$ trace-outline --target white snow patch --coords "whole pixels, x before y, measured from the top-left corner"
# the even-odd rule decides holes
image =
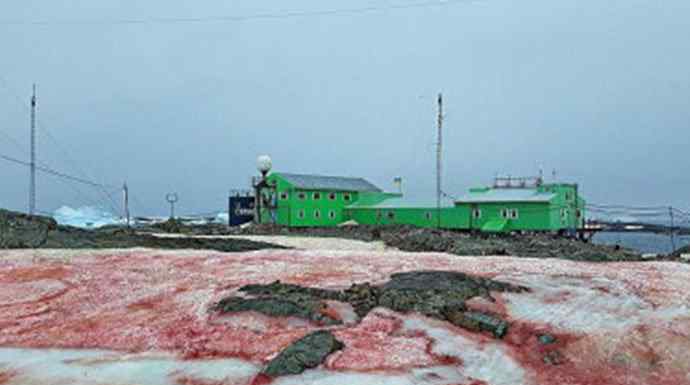
[[[467,377],[483,381],[492,385],[502,385],[527,384],[524,369],[509,356],[503,346],[493,342],[486,342],[481,344],[454,333],[442,327],[437,327],[422,319],[416,318],[409,318],[404,321],[404,328],[411,331],[423,331],[436,342],[431,350],[436,354],[456,357],[462,360],[462,374]]]
[[[278,385],[342,385],[365,384],[388,385],[457,385],[470,384],[471,380],[464,376],[457,367],[446,366],[418,369],[413,369],[410,373],[402,374],[338,372],[323,370],[314,370],[308,371],[301,375],[285,377],[277,379],[273,384]]]
[[[548,324],[558,329],[569,332],[590,333],[621,330],[644,323],[648,323],[653,319],[664,322],[690,313],[690,308],[686,305],[680,305],[656,307],[629,290],[622,282],[601,277],[585,279],[557,276],[524,276],[520,281],[532,289],[531,295],[503,293],[510,315],[517,319]]]
[[[0,367],[11,372],[16,372],[16,376],[9,379],[8,385],[30,384],[41,385],[64,384],[107,384],[130,385],[140,384],[161,385],[175,384],[177,378],[191,378],[203,381],[247,381],[260,370],[255,366],[242,360],[229,359],[181,361],[168,354],[160,354],[128,355],[106,351],[88,350],[24,349],[0,348]]]

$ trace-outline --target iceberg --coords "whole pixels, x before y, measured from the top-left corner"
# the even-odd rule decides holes
[[[53,217],[59,224],[83,228],[96,228],[111,225],[124,224],[124,219],[102,208],[87,206],[77,208],[73,208],[69,206],[63,206],[54,211]]]

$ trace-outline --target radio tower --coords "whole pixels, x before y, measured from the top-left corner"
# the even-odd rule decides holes
[[[36,92],[36,86],[34,83],[31,101],[31,122],[30,145],[30,175],[29,198],[29,214],[35,214],[36,204],[36,135],[35,131],[36,121],[36,107],[37,103]]]

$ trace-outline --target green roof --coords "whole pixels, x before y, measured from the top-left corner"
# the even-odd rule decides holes
[[[557,196],[553,193],[541,192],[535,189],[502,188],[484,190],[474,189],[457,199],[455,203],[502,203],[527,202],[548,203]]]
[[[358,178],[335,176],[327,176],[303,174],[281,173],[279,172],[274,174],[278,176],[297,188],[307,190],[321,190],[344,191],[358,192],[362,191],[375,192],[383,191],[373,184],[362,178]]]
[[[360,204],[356,203],[348,207],[351,208],[381,209],[384,209],[436,209],[436,202],[431,202],[427,200],[417,200],[400,197],[393,197],[378,203],[372,204]],[[443,202],[441,208],[449,208],[453,206]]]

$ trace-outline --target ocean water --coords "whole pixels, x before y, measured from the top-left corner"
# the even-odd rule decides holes
[[[595,235],[592,240],[595,244],[618,245],[638,251],[642,253],[663,254],[668,254],[674,251],[670,235],[648,233],[613,232],[602,232]],[[690,236],[675,236],[676,249],[690,245]]]

